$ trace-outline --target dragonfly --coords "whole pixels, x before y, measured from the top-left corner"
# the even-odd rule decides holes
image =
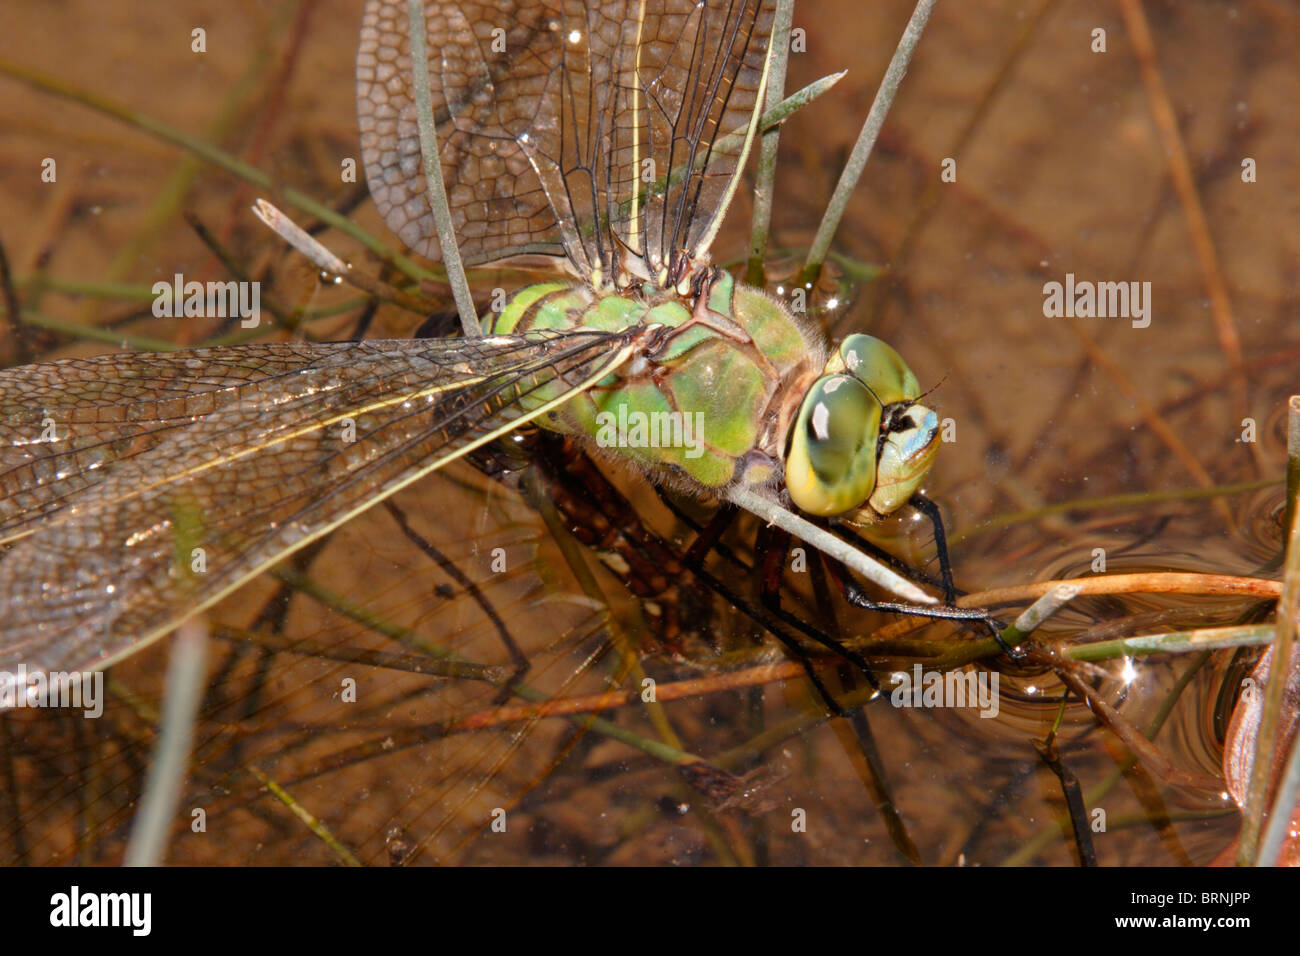
[[[526,254],[554,254],[573,277],[526,287],[484,320],[486,337],[340,343],[282,343],[66,360],[0,372],[0,413],[3,417],[0,584],[8,609],[0,651],[6,673],[103,669],[165,635],[180,622],[398,490],[530,422],[576,437],[680,489],[715,500],[738,488],[757,492],[817,517],[890,515],[914,497],[940,446],[937,415],[922,403],[918,379],[886,342],[857,333],[832,350],[777,302],[710,264],[709,250],[753,139],[764,93],[774,2],[513,4],[491,15],[465,3],[428,3],[429,47],[439,53],[432,94],[444,133],[441,150],[457,234],[469,264]],[[410,79],[401,69],[409,50],[404,4],[368,3],[358,57],[357,101],[364,164],[375,203],[394,232],[415,251],[435,259],[440,253],[424,180]],[[747,131],[739,145],[718,144],[735,129]],[[657,422],[671,435],[645,436]]]
[[[902,356],[880,339],[857,333],[834,346],[765,292],[741,284],[712,263],[709,253],[758,130],[769,69],[775,0],[602,0],[479,4],[462,1],[425,4],[441,163],[460,252],[468,264],[550,255],[563,276],[525,287],[482,318],[483,336],[322,343],[290,342],[66,359],[0,372],[0,577],[6,612],[0,631],[0,673],[102,670],[130,657],[211,606],[430,476],[531,426],[569,437],[599,457],[616,460],[676,492],[711,502],[762,499],[785,514],[868,525],[925,500],[919,493],[941,444],[938,419]],[[417,254],[441,258],[418,136],[405,4],[370,0],[365,7],[357,65],[357,99],[363,163],[374,203],[393,232]],[[949,574],[944,602],[915,605],[858,597],[861,605],[990,623],[988,612],[953,607]],[[502,681],[507,696],[523,669]]]

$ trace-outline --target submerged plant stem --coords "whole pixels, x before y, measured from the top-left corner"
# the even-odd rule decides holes
[[[754,194],[754,204],[750,253],[745,282],[758,287],[764,286],[765,281],[764,267],[770,230],[775,175],[779,142],[780,128],[778,124],[762,131],[757,177]],[[764,109],[769,112],[781,103],[784,93],[793,5],[793,0],[778,0],[771,43],[773,51],[765,105]]]
[[[468,338],[482,336],[459,250],[444,187],[432,108],[427,45],[427,31],[424,13],[424,0],[408,0],[409,36],[413,82],[427,193],[437,226],[441,256],[461,321],[463,333]]]
[[[158,744],[146,778],[144,792],[135,817],[125,861],[126,867],[158,866],[164,862],[168,835],[174,821],[187,775],[196,720],[205,685],[208,635],[206,623],[192,618],[179,628],[173,640],[166,682],[167,689]]]
[[[921,35],[933,9],[935,0],[919,0],[892,58],[849,159],[841,175],[807,255],[800,279],[801,283],[813,283],[817,279],[833,238],[871,153]]]
[[[1270,798],[1270,785],[1275,765],[1275,750],[1287,733],[1283,721],[1284,700],[1289,690],[1294,691],[1297,624],[1300,613],[1300,515],[1293,510],[1293,519],[1288,538],[1283,577],[1283,587],[1275,619],[1276,637],[1273,647],[1273,659],[1257,730],[1255,752],[1237,859],[1238,865],[1255,865],[1260,862],[1259,843]],[[1271,813],[1289,823],[1292,805],[1273,804]]]

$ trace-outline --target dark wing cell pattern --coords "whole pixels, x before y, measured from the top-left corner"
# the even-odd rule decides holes
[[[529,252],[564,255],[583,278],[610,280],[624,264],[653,279],[684,255],[694,254],[716,216],[742,150],[743,135],[757,104],[776,0],[548,1],[457,0],[426,4],[431,86],[443,171],[455,228],[467,263],[477,263]],[[410,65],[406,4],[397,0],[370,0],[365,11],[357,65],[359,122],[366,174],[378,208],[394,232],[415,252],[438,259],[439,249],[423,176]]]

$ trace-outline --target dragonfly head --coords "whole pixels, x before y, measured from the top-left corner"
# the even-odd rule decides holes
[[[847,337],[803,399],[788,438],[785,467],[787,488],[795,505],[806,513],[828,517],[866,508],[885,516],[900,508],[923,483],[940,445],[937,414],[919,403],[921,392],[915,375],[891,346],[869,335],[857,334]]]

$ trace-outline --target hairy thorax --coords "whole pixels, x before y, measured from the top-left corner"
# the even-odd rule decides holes
[[[599,453],[643,469],[651,476],[713,496],[735,483],[762,484],[780,479],[784,444],[800,399],[824,365],[824,347],[819,337],[763,292],[736,283],[721,272],[708,292],[706,319],[672,336],[658,353],[639,358],[537,422],[545,428],[579,437]],[[588,286],[556,281],[529,286],[512,298],[500,315],[489,315],[483,324],[494,333],[583,328],[616,331],[639,325],[686,326],[692,319],[692,304],[670,290],[599,296]],[[526,399],[537,404],[555,395],[557,384]]]

